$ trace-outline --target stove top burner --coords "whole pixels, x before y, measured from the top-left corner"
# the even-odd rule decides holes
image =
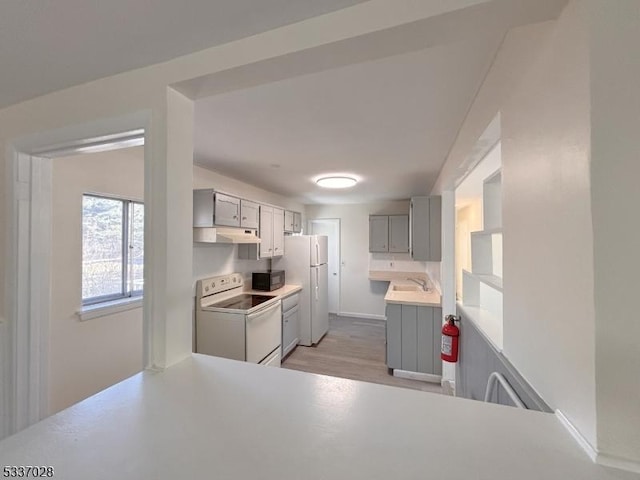
[[[274,296],[259,295],[251,294],[241,294],[239,295],[211,305],[211,307],[232,309],[237,310],[248,310],[261,304],[273,299]]]

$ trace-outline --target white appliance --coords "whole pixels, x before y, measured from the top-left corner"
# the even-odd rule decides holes
[[[243,293],[244,282],[241,274],[233,274],[209,278],[197,281],[196,291],[196,352],[216,356],[279,367],[281,358],[281,320],[282,312],[280,299],[275,296]]]
[[[272,260],[272,268],[285,270],[288,283],[298,284],[303,287],[299,299],[299,344],[309,346],[318,343],[328,330],[328,277],[327,254],[328,237],[319,235],[285,236],[285,256],[281,258]]]

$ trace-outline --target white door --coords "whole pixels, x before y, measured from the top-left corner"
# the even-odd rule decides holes
[[[327,254],[328,276],[328,308],[329,312],[337,314],[340,312],[340,276],[341,272],[340,263],[340,219],[318,219],[309,221],[309,226],[310,234],[315,235],[323,235],[327,237]]]

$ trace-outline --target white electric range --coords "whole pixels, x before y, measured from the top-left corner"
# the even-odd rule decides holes
[[[280,366],[281,354],[281,301],[275,296],[245,293],[243,277],[240,273],[225,275],[199,280],[196,287],[196,352],[271,366]]]

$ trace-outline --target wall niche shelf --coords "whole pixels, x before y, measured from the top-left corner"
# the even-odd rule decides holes
[[[482,230],[470,232],[471,256],[471,271],[462,270],[462,306],[468,314],[498,349],[502,351],[503,337],[503,306],[502,251],[502,175],[501,170],[497,170],[484,179],[482,186]]]

